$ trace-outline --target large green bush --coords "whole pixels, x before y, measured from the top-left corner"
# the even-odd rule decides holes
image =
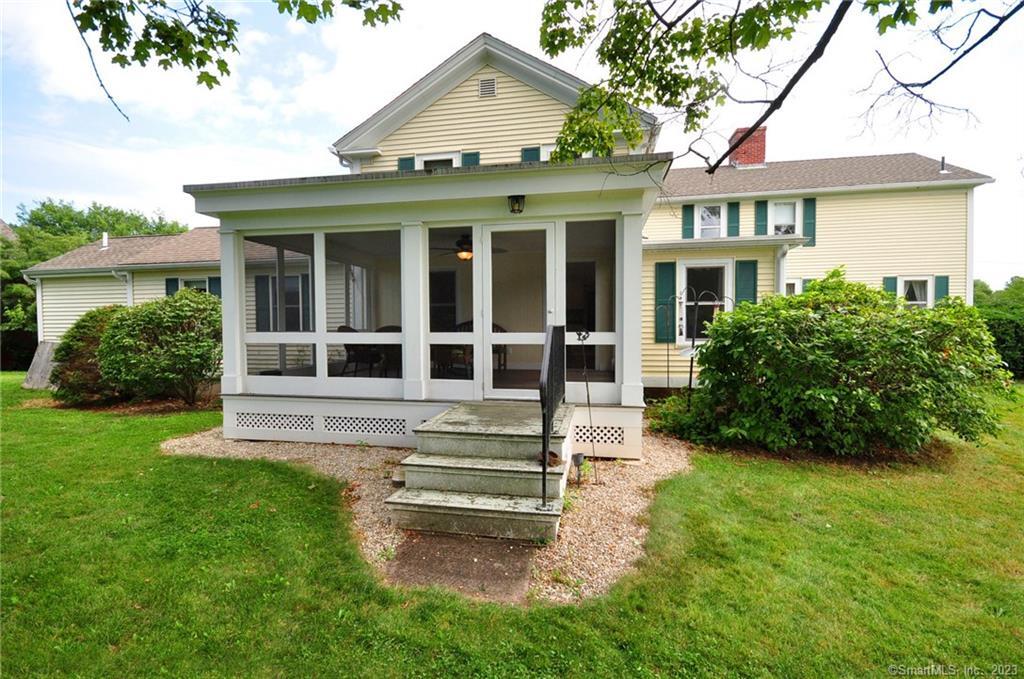
[[[175,395],[191,405],[195,403],[203,386],[218,375],[221,363],[221,305],[216,296],[186,288],[174,295],[128,308],[112,320],[103,336],[98,353],[101,373],[110,382],[139,395],[148,396]]]
[[[695,440],[723,444],[749,443],[775,451],[792,448],[846,456],[862,456],[887,451],[917,451],[942,427],[969,441],[994,431],[998,423],[987,399],[991,391],[1006,391],[1009,378],[994,348],[992,338],[977,310],[958,299],[944,300],[933,309],[909,309],[889,293],[846,281],[838,269],[797,296],[772,296],[757,304],[741,304],[732,312],[720,314],[709,327],[709,341],[699,350],[700,382],[689,411],[683,397],[672,397],[651,412],[653,427]]]
[[[110,321],[124,310],[122,306],[112,305],[90,310],[81,316],[64,334],[54,353],[55,366],[51,373],[50,380],[55,386],[54,397],[67,404],[80,404],[90,401],[110,400],[123,395],[117,387],[101,376],[97,355],[102,336]]]
[[[980,311],[994,339],[995,347],[1007,365],[1008,369],[1018,378],[1024,378],[1024,307],[981,307]]]

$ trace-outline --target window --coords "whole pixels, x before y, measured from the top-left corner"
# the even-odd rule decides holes
[[[785,295],[788,296],[799,294],[802,292],[802,281],[799,279],[795,279],[793,280],[787,280],[785,284]]]
[[[415,170],[429,170],[431,169],[461,167],[461,152],[437,152],[439,153],[419,154],[415,156]]]
[[[284,328],[280,327],[280,317],[278,313],[277,300],[278,294],[277,277],[272,275],[257,275],[255,280],[256,300],[256,331],[282,331],[289,332],[310,331],[312,315],[308,274],[297,275],[286,275],[284,279]]]
[[[400,171],[412,171],[416,169],[416,161],[415,157],[400,157],[397,161],[397,169]]]
[[[698,208],[699,224],[699,238],[716,238],[722,236],[722,228],[725,211],[723,205],[703,205]]]
[[[908,308],[931,308],[934,292],[931,278],[901,278],[899,288]]]
[[[541,146],[534,146],[532,147],[525,147],[521,149],[521,162],[537,162],[541,160]]]
[[[710,260],[702,262],[683,262],[681,282],[682,309],[680,315],[681,323],[679,337],[688,342],[695,339],[699,342],[707,337],[706,325],[712,321],[717,313],[732,309],[733,281],[733,264],[731,260]]]
[[[183,288],[199,290],[204,292],[208,292],[208,282],[207,278],[197,278],[195,279],[182,279],[182,286]]]
[[[772,211],[773,233],[776,235],[792,235],[796,234],[797,214],[797,203],[794,201],[786,201],[772,203]]]

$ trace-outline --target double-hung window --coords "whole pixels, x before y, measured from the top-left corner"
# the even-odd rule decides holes
[[[717,238],[723,236],[723,225],[725,217],[725,210],[724,205],[701,205],[698,209],[699,238]]]
[[[772,203],[771,213],[772,217],[773,231],[774,235],[795,235],[797,232],[797,201],[777,201]]]
[[[308,274],[301,275],[285,275],[284,280],[284,303],[283,308],[284,328],[279,327],[278,303],[277,298],[278,288],[276,275],[256,275],[255,280],[256,302],[256,331],[272,332],[281,331],[290,332],[311,331],[311,305]]]

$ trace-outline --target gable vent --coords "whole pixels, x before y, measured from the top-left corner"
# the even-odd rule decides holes
[[[496,78],[483,78],[479,80],[478,87],[478,92],[480,97],[492,97],[496,96]]]

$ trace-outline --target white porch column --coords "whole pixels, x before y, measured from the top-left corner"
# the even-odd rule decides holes
[[[242,393],[245,372],[243,339],[244,335],[244,313],[245,295],[242,239],[237,233],[220,233],[221,261],[222,327],[223,357],[221,387],[222,394],[235,394]]]
[[[782,245],[776,249],[775,265],[776,293],[782,295],[786,293],[786,257],[790,246]]]
[[[622,276],[621,313],[622,322],[620,327],[622,355],[619,361],[622,367],[621,378],[621,404],[631,406],[644,406],[641,362],[642,322],[641,310],[642,306],[641,281],[642,277],[643,241],[642,233],[645,216],[641,213],[629,213],[622,216],[623,229],[621,267]]]
[[[421,222],[403,222],[401,232],[401,285],[403,344],[403,392],[405,400],[424,400],[426,395],[427,363],[425,359],[427,349],[426,335],[428,315],[426,311],[428,305],[426,272],[428,253],[427,230]]]

